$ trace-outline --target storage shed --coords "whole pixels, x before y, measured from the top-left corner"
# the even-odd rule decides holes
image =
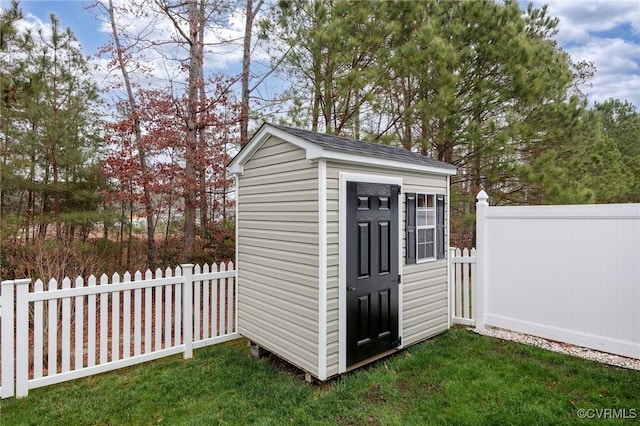
[[[399,148],[272,124],[264,124],[230,164],[230,171],[236,175],[236,257],[239,290],[238,331],[254,344],[280,357],[305,371],[308,377],[323,381],[445,331],[449,326],[448,301],[448,254],[449,178],[457,172],[454,166]]]

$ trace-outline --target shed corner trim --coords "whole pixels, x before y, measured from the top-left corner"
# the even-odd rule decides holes
[[[324,381],[327,377],[327,274],[327,180],[326,161],[322,159],[318,161],[318,251],[319,255],[318,262],[318,276],[319,280],[318,293],[319,302],[318,307],[318,378]]]

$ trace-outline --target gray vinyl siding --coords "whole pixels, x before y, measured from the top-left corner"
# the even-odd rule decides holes
[[[244,164],[244,173],[238,176],[239,188],[238,201],[238,243],[239,306],[238,325],[240,334],[312,374],[317,375],[318,357],[318,183],[317,163],[305,160],[305,151],[289,143],[272,137]]]
[[[327,305],[327,377],[337,375],[339,371],[339,321],[338,317],[339,305],[338,299],[339,275],[338,269],[339,247],[339,172],[345,172],[392,177],[401,177],[403,181],[402,192],[421,192],[447,194],[447,181],[446,176],[403,171],[399,172],[387,169],[327,162],[327,229],[328,255],[327,288],[328,292]],[[403,265],[403,308],[403,345],[409,345],[433,336],[446,330],[448,325],[447,290],[448,292],[447,259],[408,265]],[[400,214],[404,230],[405,210],[402,198]],[[401,239],[404,260],[405,235],[402,231]],[[448,210],[444,216],[448,217]],[[448,241],[447,234],[444,241]]]
[[[405,235],[403,231],[403,335],[403,345],[410,345],[448,330],[448,263],[447,258],[408,265],[404,264],[406,246]],[[403,186],[403,193],[416,192],[443,194],[447,194],[447,181],[446,176],[423,176],[410,174],[405,176]],[[450,200],[447,198],[445,208],[445,233],[448,229],[446,221],[448,220]],[[404,231],[406,218],[404,201],[401,215]],[[449,242],[449,235],[445,235],[445,243]],[[448,258],[448,250],[445,246],[445,254]]]

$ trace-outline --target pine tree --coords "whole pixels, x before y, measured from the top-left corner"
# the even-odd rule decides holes
[[[640,114],[634,105],[626,101],[611,99],[605,102],[594,104],[594,110],[601,126],[603,136],[607,141],[609,153],[617,159],[614,163],[623,170],[628,187],[628,193],[609,194],[618,201],[631,202],[635,203],[640,202]],[[602,197],[607,199],[603,193]]]
[[[56,239],[72,240],[79,229],[84,238],[100,218],[100,182],[93,177],[99,161],[97,136],[100,126],[97,116],[97,89],[90,77],[88,60],[81,53],[74,35],[70,29],[60,30],[58,19],[52,14],[50,21],[50,37],[42,31],[34,34],[29,32],[16,33],[9,39],[4,39],[5,49],[14,52],[3,57],[4,64],[2,75],[4,97],[2,120],[3,152],[3,202],[5,209],[2,221],[13,219],[20,223],[22,239],[26,242],[37,236],[45,238],[53,223]]]

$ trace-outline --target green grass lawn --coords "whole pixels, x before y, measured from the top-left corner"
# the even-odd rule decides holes
[[[453,329],[440,336],[412,347],[373,365],[322,385],[308,385],[292,367],[271,358],[253,360],[243,339],[198,350],[194,354],[194,358],[186,361],[177,356],[71,382],[32,390],[27,398],[2,400],[0,407],[1,426],[25,424],[41,425],[124,424],[239,424],[282,425],[287,424],[400,425],[591,424],[620,424],[640,422],[640,372],[608,366],[519,344],[477,335],[464,329]],[[597,417],[602,409],[618,410],[608,416],[638,417],[623,419],[579,419],[578,409],[588,410],[589,417]]]

